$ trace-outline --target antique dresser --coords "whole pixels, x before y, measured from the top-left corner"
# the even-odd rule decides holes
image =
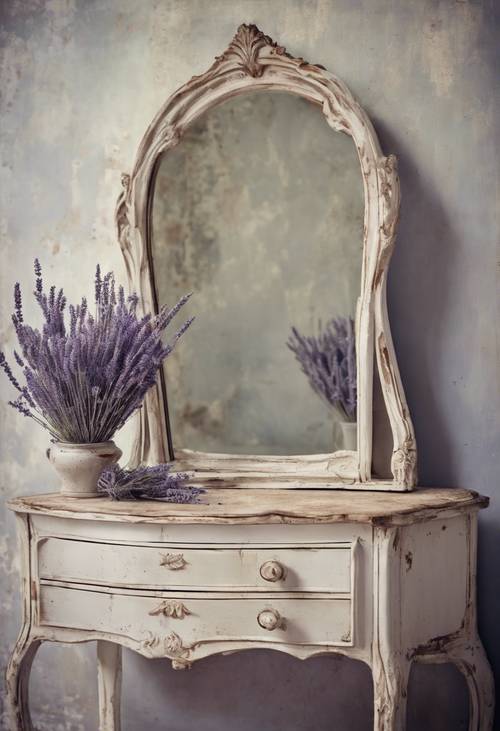
[[[322,67],[294,57],[254,26],[242,25],[230,45],[205,74],[194,77],[169,98],[146,131],[131,174],[122,176],[123,189],[116,207],[116,226],[132,290],[139,294],[141,311],[158,313],[160,303],[193,289],[192,306],[197,320],[141,408],[130,464],[172,462],[205,489],[198,504],[174,504],[157,501],[115,502],[103,497],[79,499],[55,493],[18,498],[9,503],[17,518],[23,558],[24,622],[8,668],[8,706],[12,730],[31,730],[28,694],[30,668],[40,642],[96,642],[100,730],[119,730],[122,646],[150,658],[167,658],[178,671],[211,654],[258,648],[280,650],[303,660],[318,654],[339,654],[368,663],[373,676],[375,731],[405,730],[407,685],[412,662],[453,662],[465,675],[470,696],[469,731],[488,731],[493,725],[494,693],[492,674],[476,626],[476,544],[478,513],[489,499],[463,489],[417,489],[415,437],[393,349],[386,304],[386,283],[400,203],[396,158],[383,155],[370,119],[343,83]],[[352,415],[353,378],[348,379],[343,415],[353,427],[350,443],[338,409],[328,409],[313,391],[285,345],[287,328],[293,327],[295,342],[321,319],[340,316],[327,334],[356,332],[350,360],[356,367],[356,396]]]
[[[453,662],[464,674],[470,691],[470,731],[492,729],[494,688],[491,672],[476,629],[475,580],[477,514],[488,500],[465,490],[423,490],[402,494],[307,491],[213,489],[201,505],[123,504],[100,499],[79,500],[53,494],[15,500],[9,505],[17,513],[23,550],[24,624],[7,673],[13,729],[31,730],[28,702],[29,670],[39,644],[45,641],[68,642],[97,641],[100,730],[117,731],[120,727],[121,647],[129,648],[147,657],[167,657],[178,670],[208,655],[252,648],[279,649],[303,659],[319,654],[339,653],[369,663],[374,678],[374,731],[404,730],[408,676],[412,662]]]

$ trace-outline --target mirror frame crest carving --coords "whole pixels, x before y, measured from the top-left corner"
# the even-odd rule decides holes
[[[356,317],[358,392],[358,450],[322,454],[288,456],[218,455],[183,450],[175,454],[176,467],[193,471],[204,483],[226,486],[324,487],[393,490],[410,490],[416,485],[416,446],[414,432],[399,373],[390,331],[386,301],[387,272],[394,245],[399,212],[400,190],[396,156],[383,154],[374,129],[366,113],[341,81],[322,67],[294,57],[254,25],[241,25],[229,46],[204,74],[192,78],[169,98],[153,120],[142,139],[131,175],[122,174],[122,187],[115,213],[118,238],[125,260],[130,289],[139,295],[142,312],[158,311],[151,246],[151,214],[156,176],[162,156],[178,144],[189,125],[206,111],[232,97],[247,92],[263,90],[283,91],[298,95],[318,105],[330,127],[351,137],[357,149],[363,180],[365,203],[362,275]],[[171,436],[167,428],[168,412],[164,375],[151,390],[137,418],[137,431],[130,463],[150,464],[169,461],[174,458]],[[376,355],[381,387],[393,438],[391,465],[393,480],[372,479],[372,411],[374,351]]]

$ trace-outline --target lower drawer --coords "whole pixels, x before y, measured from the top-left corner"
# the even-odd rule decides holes
[[[91,631],[98,631],[121,635],[146,643],[167,641],[171,632],[180,638],[185,648],[197,643],[221,640],[243,640],[282,643],[352,645],[352,606],[350,598],[314,597],[307,595],[250,595],[244,598],[222,593],[212,595],[199,592],[182,593],[106,591],[91,587],[85,589],[41,583],[40,589],[39,624]]]

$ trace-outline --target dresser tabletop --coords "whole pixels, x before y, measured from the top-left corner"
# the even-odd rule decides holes
[[[153,500],[129,501],[113,501],[105,497],[81,499],[64,496],[59,493],[42,494],[16,498],[7,503],[14,512],[43,514],[79,519],[134,523],[237,524],[294,523],[328,523],[349,522],[379,525],[401,525],[430,519],[435,515],[441,517],[488,507],[489,498],[464,489],[429,488],[403,493],[362,492],[309,489],[300,490],[208,488],[198,504],[176,504]]]

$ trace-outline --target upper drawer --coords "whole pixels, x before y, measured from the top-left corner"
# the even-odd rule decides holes
[[[158,589],[193,588],[200,589],[235,589],[305,591],[351,593],[351,544],[301,548],[229,548],[225,547],[201,548],[159,547],[96,543],[56,538],[40,540],[38,551],[39,579],[51,579],[119,587],[140,587]]]

